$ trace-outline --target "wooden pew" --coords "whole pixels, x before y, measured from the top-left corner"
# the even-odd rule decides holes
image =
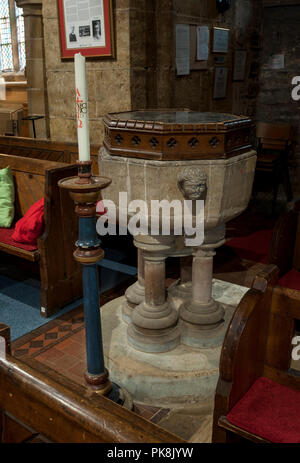
[[[300,200],[291,205],[290,209],[285,212],[280,218],[276,224],[273,233],[270,247],[269,262],[275,265],[279,268],[279,274],[280,278],[278,283],[274,288],[273,304],[279,307],[289,307],[288,313],[298,311],[300,307]],[[300,329],[300,321],[296,323]]]
[[[11,353],[11,343],[10,330],[9,326],[6,325],[2,323],[0,323],[0,338],[2,338],[4,342],[5,350],[6,353],[10,355]],[[0,350],[1,352],[1,348],[0,346]]]
[[[47,367],[32,359],[22,362],[12,357],[8,354],[0,353],[0,435],[4,442],[27,442],[31,441],[65,443],[183,443],[184,441],[131,411],[127,410],[90,390],[73,382]],[[2,330],[8,329],[2,325]]]
[[[28,157],[39,159],[43,159],[58,162],[74,164],[78,158],[78,147],[77,143],[63,142],[53,141],[45,139],[39,139],[10,136],[0,136],[0,153],[9,154],[17,156]],[[98,145],[91,145],[91,156],[93,172],[95,175],[98,174],[98,154],[100,146]]]
[[[257,435],[241,426],[236,426],[227,418],[232,410],[236,410],[259,378],[266,378],[291,390],[300,391],[300,373],[291,367],[292,340],[296,332],[296,320],[300,320],[300,305],[299,301],[285,299],[284,304],[273,289],[277,277],[276,267],[270,273],[256,278],[252,288],[241,301],[231,321],[223,344],[220,362],[220,374],[215,397],[214,421],[213,428],[213,442],[237,442],[244,439],[256,442],[271,442],[261,435]],[[274,427],[279,426],[275,420]],[[289,416],[285,417],[289,422]],[[275,403],[273,408],[277,409]]]
[[[269,263],[276,265],[279,269],[280,277],[293,269],[300,271],[300,201],[296,201],[278,220],[274,228],[270,245],[269,259]]]
[[[0,230],[0,251],[31,262],[36,262],[39,267],[41,286],[40,304],[42,316],[47,317],[57,311],[66,304],[82,296],[81,273],[80,266],[73,260],[73,253],[78,235],[78,221],[74,211],[74,204],[68,193],[58,188],[58,180],[69,176],[76,175],[77,170],[75,166],[39,159],[34,159],[2,154],[0,158],[0,168],[11,167],[15,182],[15,221],[23,216],[31,205],[43,197],[45,198],[44,217],[44,232],[38,240],[38,249],[34,251],[25,250],[20,248],[17,243],[7,242],[1,236],[5,229]]]

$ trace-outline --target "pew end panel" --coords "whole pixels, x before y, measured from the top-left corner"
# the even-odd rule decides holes
[[[296,335],[296,325],[300,320],[300,295],[298,291],[276,286],[273,291],[272,300],[269,331],[264,369],[264,376],[278,383],[292,388],[300,390],[300,371],[295,371],[292,367],[292,353],[293,347],[292,340]]]
[[[67,191],[58,188],[58,181],[64,178],[77,175],[77,166],[63,166],[55,169],[50,169],[46,171],[45,185],[45,207],[44,211],[45,225],[43,234],[38,240],[38,249],[40,257],[41,299],[41,315],[48,317],[54,313],[62,306],[82,296],[82,290],[81,267],[73,258],[73,254],[78,233],[78,219],[74,211],[74,205],[70,196]]]
[[[224,427],[226,416],[233,407],[244,395],[258,378],[263,375],[269,324],[272,289],[278,278],[278,268],[274,266],[268,266],[267,270],[256,277],[251,288],[244,296],[234,314],[228,328],[223,344],[220,361],[220,372],[216,390],[213,425],[213,442],[236,442],[239,438]]]
[[[11,354],[11,342],[10,327],[5,324],[1,323],[0,324],[0,338],[4,341],[1,343],[0,350],[1,354]]]

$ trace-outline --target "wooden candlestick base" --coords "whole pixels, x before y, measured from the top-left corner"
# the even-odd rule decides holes
[[[94,178],[91,171],[92,165],[92,161],[76,161],[76,163],[78,167],[78,175],[76,183],[85,185],[86,184],[90,184],[94,183]]]

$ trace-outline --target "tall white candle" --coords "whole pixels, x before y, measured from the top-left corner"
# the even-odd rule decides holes
[[[89,128],[88,105],[88,97],[86,77],[86,62],[85,57],[78,53],[74,55],[75,69],[75,77],[76,99],[77,127],[78,141],[79,161],[90,161],[90,147]]]

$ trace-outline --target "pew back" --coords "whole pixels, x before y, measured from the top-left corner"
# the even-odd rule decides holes
[[[44,215],[44,232],[38,240],[38,251],[28,251],[0,241],[0,250],[33,262],[38,260],[41,280],[41,315],[47,317],[66,304],[82,296],[81,272],[80,265],[74,260],[73,255],[78,234],[78,220],[74,210],[74,204],[68,192],[59,188],[57,183],[60,179],[76,175],[77,167],[73,165],[38,159],[26,158],[19,156],[0,154],[0,168],[10,166],[12,170],[15,182],[15,207],[16,211],[15,221],[24,215],[31,205],[43,197],[45,198]]]
[[[9,136],[0,136],[0,153],[9,154],[16,156],[27,157],[31,158],[49,160],[49,161],[74,164],[78,158],[78,143],[50,141],[52,140]],[[91,158],[93,166],[93,173],[98,175],[98,154],[100,146],[98,145],[91,145]]]
[[[16,219],[21,218],[33,204],[44,196],[47,171],[53,169],[66,166],[62,163],[21,157],[12,155],[0,154],[0,169],[10,166],[14,177],[15,187],[15,201]]]

